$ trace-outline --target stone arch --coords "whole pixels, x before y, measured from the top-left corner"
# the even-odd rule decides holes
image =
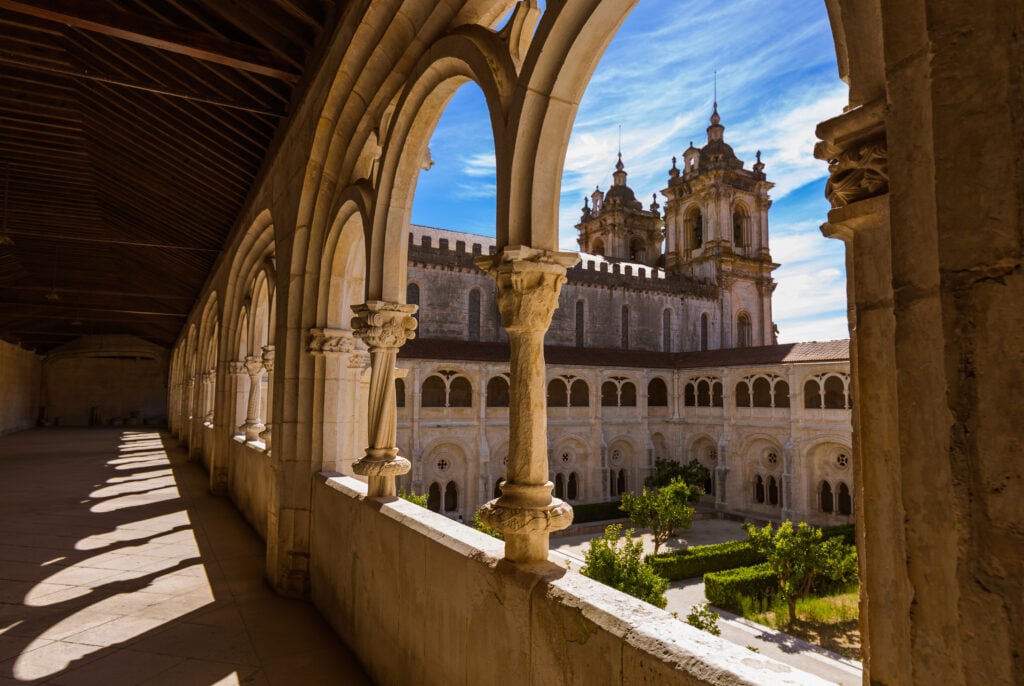
[[[738,199],[733,203],[732,214],[732,232],[731,239],[734,247],[739,248],[744,248],[748,247],[753,243],[750,239],[751,234],[750,227],[750,221],[751,213],[745,202]]]
[[[457,508],[453,510],[441,509],[442,513],[451,515],[462,514],[468,502],[466,495],[469,491],[469,466],[468,455],[472,454],[468,447],[462,441],[447,436],[436,439],[425,446],[422,452],[423,458],[423,482],[438,482],[443,496],[449,484],[455,483],[457,488]]]

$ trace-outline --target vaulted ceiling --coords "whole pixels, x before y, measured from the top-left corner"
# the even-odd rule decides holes
[[[0,337],[43,352],[83,334],[129,333],[168,347],[175,340],[255,180],[276,130],[287,117],[294,89],[339,15],[341,0],[0,0],[0,275]]]

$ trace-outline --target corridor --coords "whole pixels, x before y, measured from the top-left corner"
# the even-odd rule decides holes
[[[35,429],[0,437],[0,684],[32,683],[69,685],[304,684],[370,684],[361,666],[309,604],[275,596],[263,582],[264,545],[227,500],[209,495],[206,475],[167,434],[143,428],[127,429]]]

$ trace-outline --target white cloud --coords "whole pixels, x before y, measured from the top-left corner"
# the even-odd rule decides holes
[[[462,173],[468,176],[475,177],[487,177],[491,178],[495,177],[496,161],[495,155],[493,151],[487,152],[478,152],[462,159]]]

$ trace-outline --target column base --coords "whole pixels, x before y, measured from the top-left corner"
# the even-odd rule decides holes
[[[395,478],[400,475],[408,473],[411,469],[411,462],[403,457],[397,455],[397,448],[390,449],[367,449],[367,455],[352,464],[352,470],[355,474],[367,477],[368,489],[367,496],[376,498],[387,497],[397,497],[397,491]]]
[[[260,435],[267,427],[261,422],[259,423],[248,423],[243,425],[246,442],[260,441]]]
[[[515,563],[529,563],[546,561],[548,556],[550,532],[564,529],[571,525],[573,518],[572,506],[554,497],[546,507],[520,507],[501,504],[501,498],[486,503],[480,510],[481,521],[502,532],[506,538],[505,558]]]

